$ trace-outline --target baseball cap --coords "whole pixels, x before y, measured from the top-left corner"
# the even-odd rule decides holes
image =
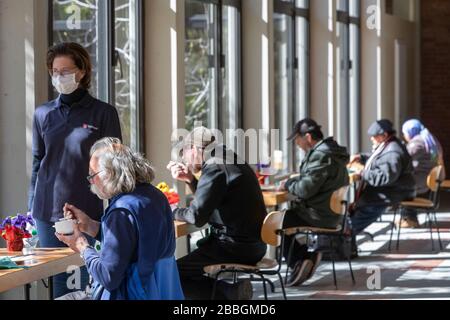
[[[194,129],[183,139],[183,141],[182,142],[184,146],[191,145],[201,148],[205,148],[209,145],[215,142],[215,137],[210,129],[209,129],[205,127],[198,127]]]
[[[391,134],[395,134],[396,132],[391,121],[387,119],[383,119],[375,122],[369,127],[368,131],[368,135],[372,137],[379,136],[377,135],[382,135],[385,133]]]
[[[318,125],[314,120],[310,119],[305,119],[300,121],[294,126],[293,131],[289,137],[288,136],[287,140],[292,140],[298,135],[304,136],[305,134],[315,132],[320,132],[322,127]]]

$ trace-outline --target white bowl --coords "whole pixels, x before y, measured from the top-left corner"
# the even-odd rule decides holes
[[[74,225],[76,222],[76,220],[72,220],[62,219],[61,220],[55,223],[54,228],[55,228],[57,233],[64,235],[70,235],[74,233]]]

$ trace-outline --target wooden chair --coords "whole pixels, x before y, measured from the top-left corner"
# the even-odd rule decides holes
[[[443,191],[450,192],[450,180],[446,180],[447,178],[446,176],[445,163],[442,158],[437,162],[439,162],[439,166],[440,164],[443,168],[443,171],[441,177],[442,175],[441,191]]]
[[[204,268],[204,272],[215,278],[215,281],[211,298],[214,299],[216,291],[216,287],[219,276],[224,273],[231,273],[233,276],[233,282],[236,283],[238,273],[258,276],[260,279],[249,278],[252,281],[262,281],[264,290],[265,299],[267,300],[267,291],[266,284],[272,282],[264,276],[278,275],[284,299],[287,300],[284,284],[280,273],[283,255],[282,255],[284,244],[284,237],[282,229],[285,212],[273,212],[267,215],[262,226],[261,235],[263,242],[276,248],[276,259],[263,258],[262,260],[255,265],[246,265],[234,263],[228,263],[205,266]]]
[[[416,211],[426,213],[428,222],[432,246],[432,251],[434,251],[433,228],[433,223],[435,224],[441,251],[443,248],[439,228],[437,224],[436,212],[439,206],[440,196],[439,197],[443,172],[443,166],[436,166],[430,173],[427,179],[427,184],[430,191],[430,195],[429,199],[421,198],[417,198],[411,201],[405,201],[400,203],[395,209],[393,222],[395,222],[398,212],[400,212],[400,218],[403,218],[403,213],[402,209],[415,209]],[[396,249],[399,250],[400,237],[401,231],[401,222],[398,227],[398,231]],[[389,244],[389,251],[391,251],[391,246],[394,230],[394,226],[391,229],[391,234]]]
[[[346,200],[349,188],[348,185],[334,192],[330,201],[330,208],[334,213],[342,216],[342,222],[336,229],[332,229],[309,227],[300,226],[300,227],[289,228],[284,230],[285,234],[294,236],[290,245],[288,260],[288,265],[291,258],[292,252],[297,235],[305,235],[307,239],[307,244],[310,235],[324,236],[328,238],[330,243],[330,247],[329,252],[331,256],[332,262],[334,284],[337,290],[337,282],[335,266],[335,253],[337,253],[337,249],[333,245],[333,239],[340,238],[349,238],[345,233],[348,213],[348,204]],[[351,262],[351,253],[349,252],[347,259],[353,284],[355,284],[355,280]],[[287,282],[288,272],[287,270],[285,278]]]
[[[440,165],[442,165],[443,169],[443,175],[442,173],[443,180],[441,184],[441,190],[444,191],[450,192],[450,180],[446,180],[445,165],[443,161],[440,161]]]

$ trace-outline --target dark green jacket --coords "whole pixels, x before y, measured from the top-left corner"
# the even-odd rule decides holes
[[[303,220],[307,220],[311,225],[319,227],[335,227],[341,222],[342,217],[331,211],[330,204],[330,200],[333,192],[344,186],[349,184],[348,172],[346,166],[349,161],[349,155],[345,147],[341,147],[335,142],[333,138],[328,138],[320,142],[311,150],[307,154],[300,167],[300,177],[288,180],[286,184],[287,190],[298,198],[292,210],[300,216]]]

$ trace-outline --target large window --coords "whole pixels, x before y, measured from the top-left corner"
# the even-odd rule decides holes
[[[52,28],[49,36],[51,45],[62,42],[77,42],[83,45],[90,53],[94,68],[91,93],[100,99],[113,105],[117,108],[120,117],[124,143],[129,145],[136,150],[143,151],[142,126],[142,72],[142,50],[143,46],[142,29],[142,0],[51,0],[50,5],[50,15],[52,19]],[[55,92],[51,91],[53,97]]]
[[[234,0],[185,0],[185,82],[186,128],[191,130],[197,121],[210,128],[220,129],[225,133],[225,129],[233,129],[241,127],[240,120],[241,105],[240,66],[240,1]]]
[[[338,40],[337,55],[338,66],[337,75],[337,139],[340,144],[349,147],[349,151],[353,153],[359,152],[360,146],[360,0],[338,0],[337,5],[337,36]]]
[[[301,159],[301,155],[298,149],[294,147],[293,143],[286,140],[296,122],[308,116],[309,114],[309,0],[275,0],[274,5],[274,45],[275,67],[275,96],[276,126],[280,131],[280,146],[283,153],[283,167],[288,170],[292,170],[299,165]]]

